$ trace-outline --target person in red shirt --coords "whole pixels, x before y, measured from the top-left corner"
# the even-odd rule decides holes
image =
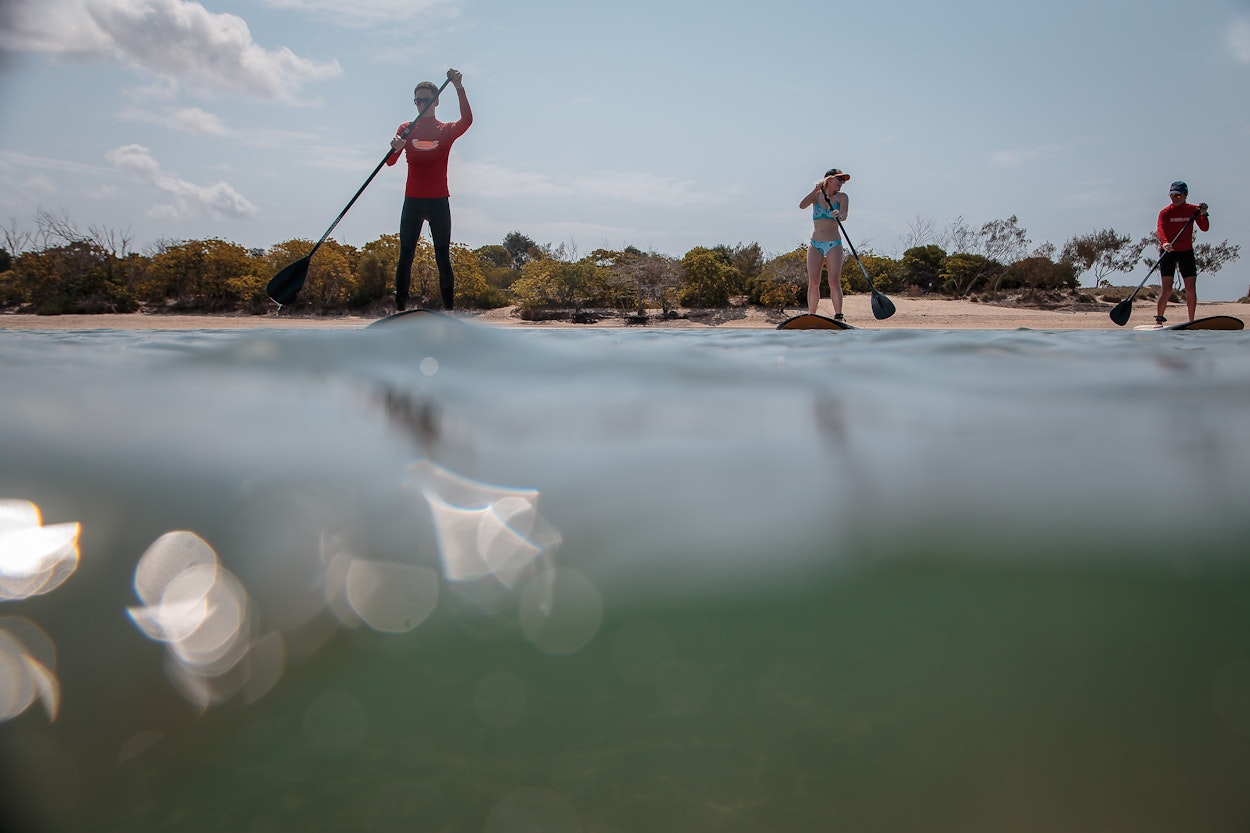
[[[398,312],[406,309],[411,281],[411,268],[423,224],[428,222],[439,275],[439,285],[443,309],[450,311],[454,305],[454,275],[450,258],[451,218],[447,169],[452,144],[472,125],[473,116],[462,82],[462,73],[450,68],[446,74],[458,93],[460,117],[457,121],[444,123],[437,120],[434,111],[438,104],[438,87],[430,81],[421,82],[414,90],[414,100],[419,112],[417,123],[405,141],[401,136],[411,122],[401,124],[391,142],[392,152],[385,163],[395,165],[402,150],[406,158],[408,169],[404,200],[400,222],[400,249],[396,275],[395,303]]]
[[[1204,232],[1209,231],[1208,205],[1204,202],[1196,206],[1187,203],[1188,187],[1184,181],[1176,181],[1171,184],[1169,192],[1170,204],[1159,212],[1156,232],[1161,248],[1159,267],[1162,283],[1155,320],[1160,325],[1166,322],[1165,309],[1172,290],[1175,273],[1179,267],[1185,289],[1185,297],[1189,321],[1194,321],[1197,301],[1196,288],[1197,267],[1193,250],[1193,229],[1195,225]]]

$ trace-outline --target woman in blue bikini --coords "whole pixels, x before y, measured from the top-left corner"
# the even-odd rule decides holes
[[[811,207],[814,227],[807,254],[809,281],[807,300],[809,313],[815,314],[819,303],[822,265],[827,264],[831,298],[836,320],[843,321],[843,297],[840,278],[843,254],[839,220],[846,220],[849,208],[849,196],[840,192],[842,187],[851,176],[833,167],[800,202],[799,209]]]

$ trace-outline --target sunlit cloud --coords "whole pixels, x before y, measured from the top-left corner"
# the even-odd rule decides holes
[[[1236,21],[1229,27],[1227,35],[1227,44],[1233,56],[1239,63],[1250,64],[1250,20],[1243,19]]]
[[[259,214],[259,209],[225,181],[206,186],[200,185],[163,173],[159,163],[144,146],[134,144],[112,149],[105,157],[120,171],[154,187],[173,197],[173,202],[154,206],[150,214],[180,219],[205,216],[223,218],[249,218]]]
[[[238,91],[263,99],[293,100],[305,84],[341,75],[341,68],[336,61],[321,63],[298,56],[288,48],[265,49],[253,41],[247,22],[235,15],[211,12],[199,3],[182,0],[19,0],[11,11],[11,22],[0,34],[0,51],[43,53],[74,60],[122,64],[150,72],[199,91],[216,94]]]

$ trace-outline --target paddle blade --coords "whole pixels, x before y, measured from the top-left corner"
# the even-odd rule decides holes
[[[1112,321],[1119,326],[1123,326],[1129,321],[1132,310],[1132,299],[1130,298],[1119,303],[1110,311],[1109,316]]]
[[[888,318],[895,314],[896,310],[895,306],[891,300],[885,295],[874,289],[872,293],[871,302],[871,307],[875,318],[879,320],[883,320]]]
[[[267,295],[276,303],[280,305],[287,305],[294,301],[305,282],[310,263],[311,254],[287,266],[274,276],[267,286]]]

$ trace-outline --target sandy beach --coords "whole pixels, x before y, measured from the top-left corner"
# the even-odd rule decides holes
[[[847,296],[843,310],[849,322],[859,327],[889,329],[966,329],[1005,330],[1014,329],[1065,330],[1120,329],[1109,319],[1110,303],[1093,310],[1047,310],[973,302],[964,300],[893,298],[898,312],[891,318],[879,321],[872,316],[869,295]],[[377,319],[363,316],[330,317],[290,315],[179,315],[134,313],[122,314],[41,316],[0,313],[0,329],[84,330],[89,329],[232,329],[255,328],[360,328]],[[784,319],[807,310],[789,309],[784,313],[753,308],[732,308],[710,312],[684,311],[690,317],[667,321],[654,320],[646,326],[656,328],[726,329],[730,328],[771,329]],[[466,311],[456,316],[479,324],[512,327],[584,327],[566,322],[532,322],[520,320],[512,306],[490,311]],[[1245,320],[1250,314],[1250,304],[1231,302],[1198,303],[1197,316],[1228,315]],[[1154,303],[1144,300],[1134,301],[1132,318],[1126,327],[1153,323]],[[619,318],[604,318],[593,325],[597,327],[636,327]],[[1185,307],[1173,305],[1167,310],[1170,322],[1185,321]],[[818,313],[831,316],[833,312],[828,300],[822,300]]]

